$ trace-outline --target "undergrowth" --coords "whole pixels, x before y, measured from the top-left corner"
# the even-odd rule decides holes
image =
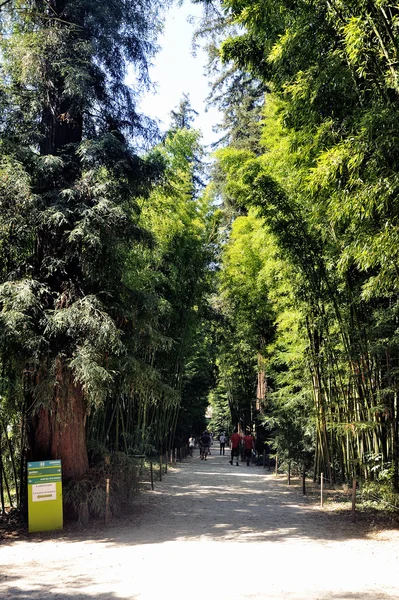
[[[105,455],[100,459],[97,454],[96,463],[83,478],[66,483],[63,490],[65,518],[76,519],[83,525],[87,524],[90,518],[105,519],[107,498],[106,487],[107,478],[109,482],[109,489],[108,508],[110,517],[118,514],[128,508],[133,494],[138,491],[140,483],[140,463],[136,459],[121,452]]]

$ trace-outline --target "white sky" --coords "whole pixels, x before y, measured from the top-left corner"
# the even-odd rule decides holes
[[[143,113],[158,120],[161,130],[165,131],[168,127],[170,120],[170,112],[177,107],[185,92],[189,95],[192,108],[200,114],[194,123],[194,127],[201,130],[203,135],[203,143],[207,145],[217,140],[218,135],[212,132],[212,126],[217,124],[221,120],[220,115],[216,109],[205,110],[205,100],[209,92],[209,83],[204,74],[204,70],[207,59],[206,53],[202,49],[198,49],[194,58],[192,51],[192,38],[196,25],[187,22],[188,16],[194,16],[198,22],[202,10],[200,6],[191,4],[189,0],[185,0],[182,7],[174,6],[168,11],[163,35],[159,39],[160,51],[153,61],[154,65],[150,70],[150,78],[156,85],[156,93],[147,93],[141,103],[140,108]]]

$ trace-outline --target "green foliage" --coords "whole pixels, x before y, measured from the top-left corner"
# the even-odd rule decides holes
[[[83,127],[85,134],[91,137],[109,127],[127,130],[135,136],[141,120],[135,108],[138,87],[148,82],[148,63],[156,48],[155,39],[160,27],[160,4],[155,0],[138,2],[116,0],[103,5],[72,0],[48,6],[40,2],[21,2],[5,3],[2,7],[2,57],[8,97],[5,125],[13,135],[17,135],[27,143],[40,144],[44,152],[53,154],[54,146],[59,150],[62,140],[57,140],[57,126],[55,125],[55,138],[51,139],[51,113],[71,130]],[[135,91],[124,84],[128,63],[135,65],[138,83]]]
[[[387,2],[346,0],[341,2],[253,2],[226,0],[223,4],[226,26],[220,25],[219,48],[212,47],[213,59],[217,54],[238,77],[244,72],[252,82],[261,81],[270,92],[266,97],[262,127],[263,152],[245,153],[233,144],[218,152],[217,190],[223,200],[242,214],[254,206],[274,244],[276,257],[287,276],[281,288],[268,279],[266,292],[275,314],[275,330],[267,367],[273,389],[266,421],[273,426],[275,443],[287,453],[292,439],[307,435],[299,415],[313,394],[315,427],[315,470],[349,479],[354,472],[374,477],[366,458],[371,451],[382,455],[384,463],[392,463],[391,481],[398,490],[397,358],[398,354],[396,328],[391,318],[397,307],[397,202],[397,80],[398,28],[397,9]],[[247,281],[245,272],[239,283]]]
[[[264,354],[266,346],[274,335],[273,321],[274,316],[268,296],[268,286],[263,268],[269,250],[262,225],[253,213],[245,217],[238,217],[233,223],[229,240],[224,246],[218,278],[218,294],[213,301],[216,317],[216,339],[219,350],[216,361],[217,373],[216,387],[209,399],[214,411],[212,422],[218,428],[229,430],[240,422],[244,426],[251,425],[255,419],[255,400],[256,384],[259,356]],[[231,414],[227,418],[227,409]]]
[[[210,393],[209,398],[209,404],[212,410],[212,416],[208,425],[209,430],[217,432],[219,434],[224,431],[226,434],[234,429],[232,421],[231,412],[228,400],[227,394],[222,392],[221,385],[219,384],[218,388]]]
[[[134,448],[140,453],[153,449],[165,450],[173,444],[180,445],[193,429],[202,427],[212,367],[207,356],[209,341],[199,322],[207,308],[205,299],[212,278],[207,266],[213,254],[211,238],[214,227],[213,210],[207,197],[198,195],[196,180],[202,153],[199,132],[188,128],[180,129],[173,126],[162,142],[154,148],[146,159],[147,163],[163,166],[161,175],[153,186],[149,195],[140,197],[140,215],[137,226],[151,233],[151,244],[142,236],[137,244],[132,244],[125,257],[123,279],[125,290],[124,320],[121,329],[121,337],[125,350],[115,363],[118,369],[117,389],[106,397],[106,406],[91,419],[91,434],[112,449]],[[113,427],[106,426],[110,418]]]
[[[48,6],[40,2],[2,4],[0,95],[2,111],[0,122],[0,253],[1,263],[0,294],[2,394],[14,400],[6,405],[11,418],[20,415],[22,436],[16,446],[33,460],[35,451],[51,457],[51,439],[62,427],[62,440],[76,434],[76,474],[85,490],[84,506],[75,510],[99,514],[103,493],[94,481],[85,481],[84,419],[76,416],[88,414],[88,438],[115,451],[151,451],[172,443],[184,385],[196,380],[195,367],[185,375],[185,362],[196,353],[193,336],[199,322],[211,277],[206,267],[213,253],[212,238],[214,221],[208,197],[200,197],[202,152],[199,132],[185,128],[193,111],[186,98],[166,139],[145,156],[137,154],[143,139],[147,144],[155,132],[154,125],[135,111],[139,90],[148,83],[147,65],[156,48],[155,41],[161,22],[161,3],[151,0],[138,3],[114,1],[103,6],[73,0]],[[133,66],[137,80],[133,89],[125,85],[127,65]],[[57,446],[64,465],[69,461],[72,444]],[[183,124],[176,121],[179,113],[189,116]],[[190,408],[186,397],[187,412],[199,411],[196,404]],[[203,352],[197,367],[207,362]],[[67,406],[74,405],[75,421]],[[207,396],[203,388],[195,398]],[[28,457],[20,455],[22,465]]]

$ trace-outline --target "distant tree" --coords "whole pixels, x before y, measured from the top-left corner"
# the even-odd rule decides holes
[[[195,119],[199,114],[196,110],[192,108],[190,99],[188,94],[183,94],[183,96],[179,103],[178,107],[171,111],[170,131],[173,132],[179,129],[190,129]]]

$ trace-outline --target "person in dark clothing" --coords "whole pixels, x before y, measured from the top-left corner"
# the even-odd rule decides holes
[[[200,440],[200,456],[201,460],[207,460],[207,455],[208,457],[209,450],[211,443],[211,438],[207,430],[201,435]]]

